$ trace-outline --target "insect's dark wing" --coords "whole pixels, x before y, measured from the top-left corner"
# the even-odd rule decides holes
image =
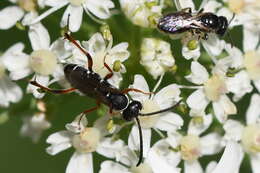
[[[178,12],[174,13],[171,13],[160,18],[157,26],[158,28],[159,29],[164,32],[173,34],[182,33],[189,30],[190,29],[192,29],[192,25],[191,25],[193,21],[191,20],[190,20],[192,16],[190,13],[184,12]]]

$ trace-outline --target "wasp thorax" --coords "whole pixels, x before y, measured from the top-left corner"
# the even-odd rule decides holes
[[[78,150],[76,151],[83,152],[94,152],[96,149],[100,140],[101,135],[99,129],[95,128],[86,128],[79,134],[74,136],[72,140],[72,145]]]
[[[122,110],[126,108],[128,104],[128,99],[126,95],[119,93],[118,94],[112,93],[114,94],[110,94],[108,97],[108,98],[110,101],[112,108],[116,110]]]
[[[4,77],[5,73],[5,69],[4,65],[0,62],[0,79]]]
[[[32,53],[30,57],[30,65],[33,70],[37,73],[41,74],[42,75],[48,75],[52,74],[55,70],[57,66],[57,59],[56,55],[52,52],[51,51],[42,49],[43,50],[37,50],[33,52]]]
[[[130,121],[134,118],[138,116],[140,111],[142,108],[142,104],[138,101],[132,101],[123,112],[123,119],[127,120],[125,121]]]
[[[131,167],[130,170],[132,173],[153,173],[153,172],[150,166],[146,163],[143,163],[141,164],[137,167]]]
[[[69,0],[70,3],[75,6],[80,6],[87,0]]]
[[[245,53],[244,58],[244,65],[248,73],[250,78],[253,80],[259,80],[260,78],[260,53],[259,53],[255,51],[249,51]]]
[[[183,159],[188,161],[192,161],[197,160],[200,155],[200,140],[198,136],[194,135],[188,135],[186,136],[185,136],[181,139],[180,144],[181,155]]]
[[[218,16],[217,16],[213,14],[209,14],[207,15],[203,15],[201,18],[201,20],[203,24],[204,25],[206,26],[214,29],[218,27],[219,23],[218,20]]]
[[[224,78],[218,75],[213,75],[212,77],[208,79],[209,80],[205,82],[204,87],[207,98],[212,101],[218,101],[221,95],[225,94],[227,91],[227,89]]]
[[[156,115],[145,116],[141,116],[140,119],[139,117],[142,128],[151,128],[155,125],[159,118],[158,114],[154,114]],[[160,110],[160,108],[156,101],[152,100],[146,100],[143,102],[143,106],[142,113],[148,113],[158,111]]]
[[[250,153],[259,153],[260,151],[260,126],[256,124],[252,124],[244,128],[242,135],[242,144],[245,150]]]

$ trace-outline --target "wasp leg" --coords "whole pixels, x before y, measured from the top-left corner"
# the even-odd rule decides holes
[[[80,124],[80,123],[83,117],[84,116],[88,113],[89,113],[96,110],[100,107],[100,102],[98,101],[96,102],[97,106],[94,107],[86,110],[81,113],[78,123],[79,126]]]
[[[72,92],[76,90],[75,88],[63,89],[51,89],[44,86],[43,86],[36,81],[30,81],[30,85],[31,84],[42,89],[42,90],[55,94],[64,94]]]
[[[206,33],[204,33],[202,37],[203,40],[208,40],[208,34]]]
[[[112,77],[114,73],[113,72],[112,70],[106,62],[105,63],[106,55],[104,58],[104,65],[107,69],[109,72],[104,78],[106,80],[107,80]]]
[[[93,65],[93,61],[91,56],[85,49],[81,47],[71,35],[67,33],[64,34],[64,35],[66,39],[70,41],[72,43],[78,48],[79,48],[82,53],[85,54],[88,60],[88,70],[93,71],[92,69]]]
[[[124,95],[125,94],[132,91],[141,93],[149,95],[154,93],[152,92],[144,92],[138,89],[132,88],[128,88],[121,91]]]
[[[185,12],[192,13],[192,9],[189,7],[185,8],[184,7],[181,11]]]

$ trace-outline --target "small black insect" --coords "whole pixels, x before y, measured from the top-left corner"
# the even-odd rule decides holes
[[[173,34],[179,34],[188,31],[193,33],[194,34],[199,34],[199,39],[201,35],[203,40],[207,40],[208,38],[208,33],[215,33],[220,36],[224,36],[227,31],[228,27],[229,24],[232,20],[234,18],[234,14],[230,22],[228,22],[227,18],[223,16],[218,16],[210,12],[203,12],[203,8],[197,13],[192,13],[191,8],[186,8],[180,11],[168,14],[160,18],[157,25],[158,29],[166,33]]]
[[[103,78],[92,70],[93,62],[92,58],[89,53],[82,48],[68,33],[65,33],[65,38],[67,39],[82,51],[86,56],[88,60],[88,68],[81,67],[75,64],[69,64],[65,65],[64,70],[65,76],[66,78],[73,88],[61,90],[57,90],[48,88],[43,86],[35,81],[31,81],[30,84],[38,87],[43,90],[56,94],[63,94],[71,92],[77,90],[86,95],[96,100],[97,102],[97,106],[90,109],[85,110],[82,114],[83,115],[92,111],[98,109],[101,103],[107,105],[109,108],[111,113],[115,110],[121,112],[122,116],[124,120],[129,121],[135,119],[137,123],[139,131],[140,143],[140,151],[139,160],[136,166],[137,166],[142,162],[143,154],[143,147],[142,132],[138,116],[147,116],[165,112],[170,110],[180,103],[179,102],[173,106],[159,111],[148,113],[140,113],[143,107],[140,101],[133,100],[129,100],[127,93],[131,91],[138,92],[145,94],[152,94],[150,93],[144,93],[143,91],[133,88],[129,88],[122,90],[120,90],[111,85],[107,80],[113,76],[113,72],[110,68],[106,63],[104,58],[104,67],[106,67],[110,73],[109,73]]]

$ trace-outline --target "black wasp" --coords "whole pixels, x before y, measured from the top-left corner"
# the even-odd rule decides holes
[[[139,92],[145,94],[150,94],[134,88],[128,88],[123,90],[119,90],[106,81],[113,76],[113,72],[110,68],[106,63],[104,57],[104,67],[110,72],[102,79],[99,74],[96,73],[92,70],[93,62],[91,55],[86,51],[67,33],[65,33],[65,38],[75,45],[77,47],[86,55],[88,62],[88,69],[75,64],[66,64],[64,67],[64,72],[66,78],[73,88],[67,89],[51,89],[43,86],[35,81],[31,81],[30,84],[38,87],[45,91],[47,91],[56,94],[63,94],[71,92],[77,90],[86,95],[96,100],[98,106],[86,110],[82,112],[82,115],[98,109],[101,103],[107,105],[109,108],[111,113],[114,111],[118,111],[121,113],[124,120],[129,121],[135,119],[137,123],[139,131],[140,143],[140,151],[139,160],[136,166],[137,166],[142,162],[143,154],[143,147],[142,132],[138,116],[147,116],[156,114],[168,111],[173,108],[180,103],[180,102],[168,108],[154,112],[148,113],[140,113],[142,109],[142,105],[141,102],[134,100],[129,100],[127,93],[131,91],[135,92]]]
[[[202,39],[207,40],[208,38],[208,33],[215,33],[220,36],[224,36],[228,28],[229,23],[226,17],[222,16],[218,16],[210,12],[203,12],[203,9],[202,9],[196,13],[192,13],[191,8],[185,8],[180,11],[168,14],[160,18],[157,25],[158,29],[166,33],[173,34],[179,34],[188,31],[192,32],[194,34],[198,34]],[[234,14],[232,18],[231,21],[234,17]]]

